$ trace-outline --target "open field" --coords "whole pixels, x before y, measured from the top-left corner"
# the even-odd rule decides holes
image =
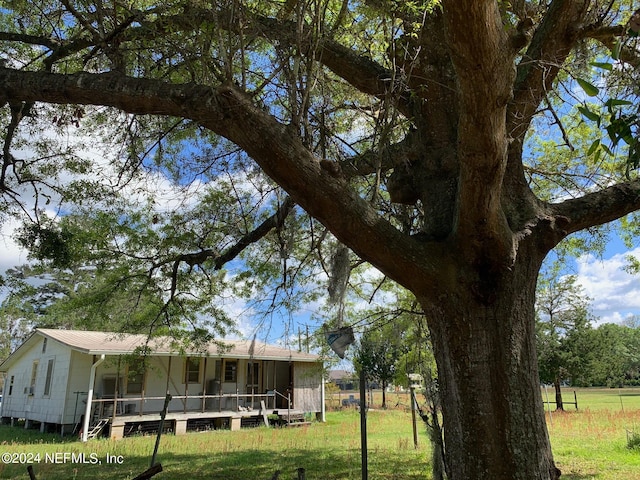
[[[162,438],[158,458],[165,470],[153,479],[270,479],[276,470],[282,470],[281,479],[296,479],[296,468],[306,468],[307,479],[360,479],[359,413],[352,409],[327,413],[327,424],[316,423],[306,427],[286,429],[268,429],[263,427],[236,432],[216,431],[176,437],[168,434]],[[567,480],[637,480],[640,476],[640,449],[627,449],[627,430],[640,434],[640,389],[578,390],[579,412],[569,407],[566,413],[553,412],[547,418],[556,460]],[[34,467],[38,480],[79,479],[106,480],[131,478],[148,468],[155,437],[138,437],[118,441],[98,440],[83,444],[70,437],[62,440],[58,436],[4,426],[0,428],[0,453],[11,453],[19,463],[26,455],[40,458]],[[399,407],[386,410],[372,410],[368,413],[369,479],[401,480],[428,479],[430,453],[423,427],[419,425],[419,448],[414,450],[410,414],[406,398],[393,394],[388,397],[388,405]],[[26,464],[0,464],[0,478],[27,478]],[[77,463],[82,452],[86,463]]]
[[[621,389],[601,388],[563,388],[563,401],[568,402],[574,402],[574,390],[576,393],[579,410],[597,410],[608,409],[616,411],[625,410],[640,410],[640,388],[625,388]],[[386,399],[388,408],[410,408],[409,395],[406,391],[398,393],[387,393]],[[327,404],[329,408],[336,408],[340,406],[342,401],[351,397],[358,399],[360,394],[356,391],[342,392],[327,396]],[[548,399],[553,402],[555,398],[555,390],[551,387],[541,389],[543,401]],[[374,390],[373,397],[373,406],[382,404],[382,393]],[[575,410],[574,405],[566,404],[565,410],[570,411]],[[422,398],[417,393],[418,401]]]

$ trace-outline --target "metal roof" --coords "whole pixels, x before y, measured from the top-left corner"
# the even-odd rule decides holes
[[[175,340],[170,337],[156,337],[150,338],[145,335],[108,332],[72,330],[46,329],[36,329],[34,333],[0,365],[0,371],[6,371],[37,339],[41,336],[63,344],[74,350],[91,355],[124,355],[133,353],[136,348],[148,348],[153,356],[209,356],[223,358],[228,358],[309,362],[317,362],[321,358],[317,355],[304,353],[277,346],[250,340],[222,340],[209,344],[197,349],[186,349],[176,344]]]

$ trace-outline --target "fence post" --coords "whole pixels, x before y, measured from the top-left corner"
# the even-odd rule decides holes
[[[27,466],[27,471],[30,479],[33,480],[37,480],[32,464]]]
[[[415,395],[415,390],[413,385],[410,386],[411,408],[412,420],[413,432],[414,448],[417,449],[418,447],[417,422],[416,415],[416,407],[417,403]]]
[[[361,367],[359,382],[360,382],[359,388],[360,394],[360,415],[361,437],[361,480],[368,480],[368,461],[367,438],[367,427],[366,412],[367,408],[366,395],[366,377],[364,369]]]

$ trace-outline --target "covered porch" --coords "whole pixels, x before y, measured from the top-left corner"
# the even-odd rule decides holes
[[[305,382],[302,375],[306,365],[290,361],[234,358],[162,356],[147,357],[143,368],[129,357],[111,356],[103,359],[94,357],[92,368],[94,372],[93,392],[88,388],[84,415],[89,415],[88,421],[83,417],[81,424],[83,440],[108,433],[111,439],[140,434],[151,434],[159,429],[162,412],[167,394],[170,395],[163,427],[165,431],[181,434],[190,431],[208,430],[225,428],[235,430],[245,426],[274,423],[291,424],[308,420],[303,403]]]

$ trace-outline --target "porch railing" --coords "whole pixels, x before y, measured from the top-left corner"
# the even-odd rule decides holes
[[[264,394],[260,394],[248,392],[242,393],[238,392],[234,393],[188,395],[172,395],[172,403],[169,407],[168,413],[184,412],[182,413],[207,412],[248,411],[260,408],[261,400],[267,409],[276,409],[276,398],[284,399],[289,413],[291,409],[291,397],[289,392],[286,396],[275,390],[271,390]],[[93,416],[102,418],[129,415],[139,415],[159,413],[166,396],[142,396],[137,397],[93,398],[94,410]],[[175,408],[174,401],[181,401],[181,408]],[[199,400],[197,407],[192,401],[190,406],[188,400]]]

